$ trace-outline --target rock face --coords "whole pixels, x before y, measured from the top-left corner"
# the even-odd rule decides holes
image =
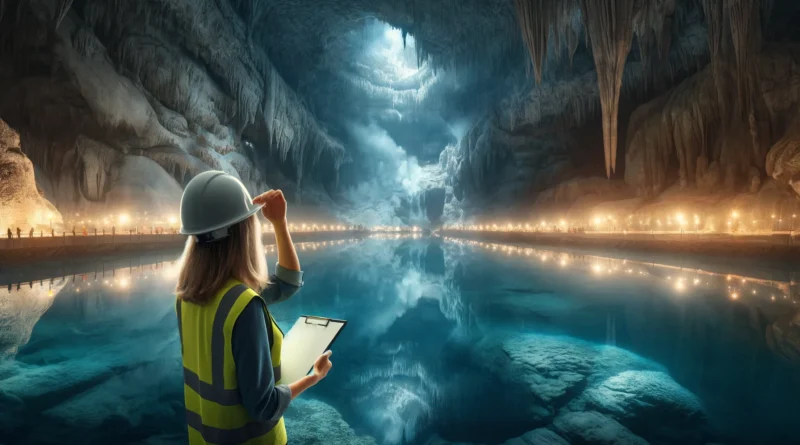
[[[286,426],[292,443],[307,445],[339,444],[366,445],[378,445],[373,438],[366,436],[358,436],[335,409],[326,403],[313,399],[305,399],[301,398],[292,402],[286,413]]]
[[[717,96],[727,97],[734,94],[729,90],[717,92],[713,68],[709,66],[668,92],[637,109],[632,115],[627,137],[625,181],[642,196],[655,196],[677,180],[681,187],[695,187],[702,191],[724,190],[730,193],[743,190],[758,191],[763,173],[787,183],[793,181],[793,159],[796,154],[797,139],[795,122],[800,95],[800,47],[794,44],[782,45],[765,46],[758,62],[760,67],[761,89],[756,92],[756,104],[765,110],[756,126],[763,127],[757,140],[752,139],[756,128],[749,128],[731,117],[728,103],[721,101]],[[672,166],[671,159],[677,159],[677,169]],[[770,128],[778,130],[773,136],[768,132]],[[771,139],[777,142],[770,148]]]
[[[541,428],[529,432],[519,437],[504,442],[503,445],[569,445],[569,442],[551,430]]]
[[[423,197],[423,204],[425,209],[425,213],[429,221],[433,223],[439,222],[444,212],[445,198],[446,190],[440,186],[436,188],[432,188],[425,191]]]
[[[32,227],[35,231],[49,229],[51,223],[59,227],[62,222],[62,217],[56,208],[46,199],[37,190],[33,164],[21,150],[19,135],[2,120],[0,120],[0,227],[4,233],[0,234],[5,237],[7,229],[11,228],[13,233],[18,227],[26,232]]]
[[[245,15],[228,2],[173,0],[157,4],[96,1],[83,2],[79,8],[66,9],[57,29],[51,26],[55,7],[47,2],[15,2],[3,16],[5,46],[0,52],[2,84],[0,91],[0,114],[21,133],[24,150],[41,172],[39,182],[60,209],[100,214],[121,197],[140,199],[142,203],[164,203],[174,209],[180,188],[194,175],[208,169],[223,170],[241,178],[252,191],[265,187],[265,165],[273,165],[271,184],[279,186],[286,176],[299,183],[320,161],[334,173],[344,158],[343,148],[324,131],[272,65],[263,48],[249,44]],[[40,76],[25,59],[25,54],[39,54],[52,76]],[[215,29],[212,37],[204,30]],[[206,11],[198,15],[187,11]],[[28,38],[38,34],[47,38]]]
[[[596,412],[590,411],[586,412],[573,412],[561,416],[554,421],[554,425],[557,431],[567,437],[574,443],[582,443],[604,445],[649,445],[647,441],[635,435],[622,425],[610,418]]]
[[[703,445],[713,435],[702,406],[697,397],[669,377],[659,365],[616,347],[595,345],[568,337],[533,334],[522,334],[499,339],[486,339],[478,344],[475,354],[476,365],[483,364],[496,376],[497,382],[510,395],[509,404],[527,403],[531,423],[545,428],[532,429],[529,433],[508,441],[505,445],[582,443],[617,444],[677,443]]]

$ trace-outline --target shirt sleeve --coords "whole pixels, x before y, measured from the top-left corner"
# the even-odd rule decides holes
[[[249,415],[254,419],[260,421],[278,421],[284,413],[291,400],[291,391],[287,385],[275,385],[274,374],[268,337],[266,319],[263,303],[259,298],[254,298],[245,308],[236,321],[232,333],[232,350],[242,402]]]
[[[268,305],[279,303],[288,299],[298,292],[303,285],[303,271],[296,271],[285,268],[279,264],[276,264],[275,273],[270,276],[271,283],[267,285],[265,289],[261,292],[261,296]]]

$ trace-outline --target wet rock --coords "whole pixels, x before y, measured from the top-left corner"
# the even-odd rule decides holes
[[[582,397],[585,402],[583,409],[591,409],[607,415],[622,423],[645,438],[661,443],[703,444],[707,428],[706,417],[699,399],[689,391],[681,386],[665,373],[657,371],[625,371],[607,379],[597,386],[586,390]]]
[[[425,443],[425,445],[477,445],[473,443],[458,442],[454,442],[448,441],[437,435],[432,435]]]
[[[313,399],[298,398],[291,403],[286,413],[285,421],[290,443],[300,445],[346,444],[351,445],[377,445],[375,440],[371,437],[365,436],[358,436],[350,426],[343,419],[337,410],[326,403]]]
[[[540,428],[524,434],[516,438],[511,439],[503,443],[502,445],[571,445],[566,440],[551,430],[544,428]]]
[[[766,329],[766,337],[767,343],[772,351],[786,361],[793,363],[800,363],[800,312],[792,318],[783,319],[772,323]]]
[[[128,367],[125,371],[118,372],[92,380],[92,386],[44,412],[46,417],[78,429],[94,429],[110,423],[116,424],[120,428],[136,428],[142,425],[163,425],[162,430],[179,428],[184,420],[183,407],[176,411],[174,402],[183,400],[180,369],[180,361],[176,356]],[[84,385],[76,385],[76,389]]]
[[[581,444],[585,443],[595,445],[649,445],[647,441],[636,435],[613,419],[595,411],[581,412],[568,413],[556,418],[553,424],[558,432],[569,439],[570,443]]]
[[[661,369],[658,365],[624,350],[618,348],[593,344],[569,337],[534,334],[524,334],[503,339],[496,342],[492,340],[483,342],[478,353],[485,364],[492,367],[492,371],[502,379],[508,380],[525,388],[528,392],[527,397],[552,409],[562,406],[581,393],[585,387],[627,369]]]

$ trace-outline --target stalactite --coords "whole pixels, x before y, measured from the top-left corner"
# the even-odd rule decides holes
[[[0,22],[2,22],[5,10],[5,0],[0,0]]]
[[[749,116],[753,111],[752,97],[757,79],[757,59],[761,43],[761,31],[759,15],[760,0],[728,0],[730,26],[734,52],[736,60],[736,75],[738,104],[744,118]]]
[[[541,83],[544,63],[547,57],[548,43],[552,32],[555,51],[560,54],[562,33],[566,33],[566,39],[575,38],[578,36],[570,36],[572,16],[575,10],[575,0],[565,0],[557,2],[550,0],[515,0],[514,4],[518,23],[522,36],[531,58],[531,63],[537,83]],[[577,44],[569,41],[570,60]]]
[[[605,163],[608,178],[615,169],[618,134],[618,117],[619,97],[625,61],[630,49],[632,38],[635,0],[580,0],[586,30],[590,37],[597,73],[603,119]]]
[[[573,59],[579,43],[579,36],[578,31],[573,28],[574,27],[569,27],[566,32],[567,46],[570,67],[574,66],[573,65]]]
[[[72,6],[73,0],[58,0],[56,4],[56,8],[53,20],[53,30],[56,31],[63,20],[66,16]]]

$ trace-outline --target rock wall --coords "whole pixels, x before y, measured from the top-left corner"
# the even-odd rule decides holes
[[[94,0],[76,3],[44,0],[11,2],[2,14],[0,64],[0,115],[21,133],[23,149],[39,171],[38,183],[59,209],[72,213],[102,213],[132,198],[146,206],[174,209],[182,187],[193,175],[208,169],[221,169],[241,178],[253,192],[285,179],[314,188],[317,176],[323,181],[334,181],[340,164],[345,161],[344,149],[324,130],[274,68],[264,49],[248,40],[245,12],[236,8],[242,5],[219,1],[172,0],[158,3]],[[274,181],[264,175],[272,169],[278,172]],[[57,9],[65,2],[67,10]]]
[[[0,222],[1,236],[5,237],[9,229],[14,233],[18,227],[27,233],[32,227],[37,231],[50,229],[51,224],[58,228],[62,222],[62,217],[58,210],[46,199],[42,195],[37,188],[34,176],[34,168],[32,162],[26,157],[21,148],[19,135],[0,118]]]
[[[695,188],[702,192],[723,190],[731,194],[744,191],[757,192],[766,174],[783,183],[793,184],[798,143],[797,121],[800,98],[800,46],[793,44],[765,46],[758,63],[761,87],[753,102],[763,111],[758,114],[762,118],[753,124],[758,128],[758,138],[754,141],[752,127],[732,114],[730,101],[735,85],[729,78],[722,91],[717,90],[712,65],[706,68],[663,95],[639,107],[632,115],[627,137],[625,182],[635,189],[639,195],[648,197],[657,195],[677,181],[681,188]]]

